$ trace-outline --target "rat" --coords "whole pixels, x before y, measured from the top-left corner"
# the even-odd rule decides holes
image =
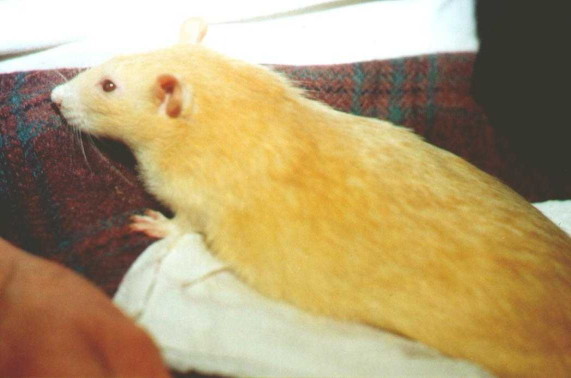
[[[571,238],[513,190],[457,156],[428,143],[408,129],[384,121],[343,113],[312,99],[270,68],[226,57],[200,44],[207,26],[195,20],[185,24],[184,42],[161,50],[119,57],[85,71],[53,90],[51,97],[69,124],[85,132],[122,141],[134,152],[145,187],[174,213],[172,220],[153,210],[133,218],[131,228],[159,238],[186,232],[201,232],[212,253],[231,267],[239,278],[265,296],[288,303],[315,314],[367,324],[418,340],[454,357],[474,361],[501,375],[534,376],[571,374]]]

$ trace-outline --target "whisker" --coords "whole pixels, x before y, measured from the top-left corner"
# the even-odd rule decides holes
[[[111,170],[119,176],[123,181],[131,186],[136,186],[136,183],[129,179],[115,166],[113,161],[111,160],[100,151],[97,146],[94,142],[92,136],[88,134],[87,136],[91,141],[91,146],[93,147],[93,151],[105,162],[107,163]]]
[[[58,70],[53,70],[54,74],[55,73],[62,78],[63,78],[63,82],[66,82],[70,80]]]
[[[69,142],[72,147],[74,146],[76,142],[75,139],[75,134],[71,129],[70,132],[66,132],[65,134],[67,134],[69,138],[70,142]],[[73,161],[74,153],[70,153],[69,156],[70,167],[71,166],[73,166]],[[68,127],[67,129],[69,129]],[[73,152],[73,149],[72,150]]]
[[[80,147],[81,152],[83,156],[85,162],[90,171],[94,172],[87,158],[86,152],[84,144],[84,139],[83,141],[82,135],[78,129],[74,128],[76,133],[77,137]]]
[[[82,138],[81,133],[77,128],[72,126],[73,127],[69,127],[70,131],[71,131],[69,135],[70,135],[72,145],[81,152],[82,157],[83,155],[83,160],[90,171],[93,171],[91,166],[89,163]],[[72,160],[74,155],[76,154],[72,154]]]

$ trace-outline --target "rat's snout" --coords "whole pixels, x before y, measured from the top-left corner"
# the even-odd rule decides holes
[[[63,86],[61,85],[53,89],[50,96],[53,103],[57,105],[60,108],[63,102]]]
[[[77,120],[78,116],[77,115],[76,106],[70,86],[67,84],[61,84],[53,89],[50,95],[53,104],[57,106],[58,112],[65,120],[68,124],[73,125],[78,124]]]

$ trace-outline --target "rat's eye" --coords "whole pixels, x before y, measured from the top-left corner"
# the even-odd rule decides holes
[[[101,82],[101,84],[102,89],[106,92],[111,92],[115,90],[116,88],[116,84],[112,81],[108,79],[105,80]]]

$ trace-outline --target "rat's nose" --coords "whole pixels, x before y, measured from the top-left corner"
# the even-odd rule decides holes
[[[63,101],[62,90],[61,86],[58,86],[52,90],[50,97],[53,103],[57,105],[59,107],[61,107]]]

